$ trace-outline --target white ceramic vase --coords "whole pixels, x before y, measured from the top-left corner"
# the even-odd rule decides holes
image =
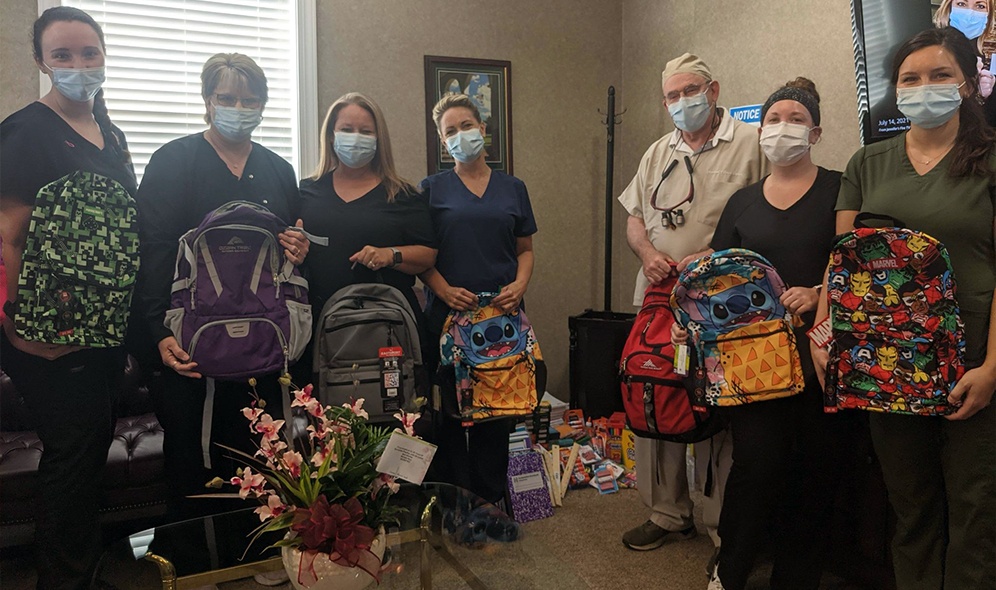
[[[283,564],[293,586],[297,590],[362,590],[375,584],[375,579],[363,569],[358,567],[344,567],[332,562],[325,553],[316,556],[313,565],[317,581],[308,587],[298,583],[299,568],[301,563],[301,551],[292,547],[283,547],[281,551]],[[383,558],[386,546],[386,536],[382,527],[374,540],[370,550],[378,559],[378,565]]]

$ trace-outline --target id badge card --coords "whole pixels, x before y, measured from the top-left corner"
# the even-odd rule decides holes
[[[384,412],[400,411],[402,400],[401,394],[402,382],[402,364],[403,351],[402,347],[385,347],[379,349],[378,354],[380,361],[381,390]]]

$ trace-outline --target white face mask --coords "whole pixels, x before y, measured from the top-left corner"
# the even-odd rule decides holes
[[[771,163],[778,166],[789,166],[800,160],[811,147],[809,139],[810,131],[816,127],[810,128],[805,125],[782,122],[780,123],[766,125],[762,128],[759,141],[762,151]]]
[[[105,66],[89,68],[54,68],[45,64],[51,72],[53,86],[66,98],[78,102],[87,102],[93,99],[96,94],[101,88],[105,80]]]

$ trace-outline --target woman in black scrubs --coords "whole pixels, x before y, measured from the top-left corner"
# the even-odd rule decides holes
[[[44,448],[38,470],[38,500],[35,535],[39,589],[86,589],[101,549],[98,510],[100,477],[114,433],[113,411],[115,382],[123,367],[124,353],[120,346],[95,347],[24,340],[10,317],[4,319],[2,342],[2,366],[26,401]],[[109,119],[103,96],[105,49],[102,29],[87,13],[67,6],[48,9],[33,23],[33,57],[40,70],[52,78],[53,88],[43,97],[9,116],[0,125],[0,234],[8,276],[7,293],[12,300],[16,297],[19,273],[37,193],[43,186],[79,170],[111,178],[134,196],[137,187],[124,134]]]
[[[266,76],[253,59],[241,54],[216,54],[205,63],[201,77],[208,129],[167,143],[154,153],[147,167],[138,194],[139,211],[145,222],[141,232],[143,261],[138,290],[140,307],[166,370],[163,393],[158,397],[156,411],[165,432],[164,449],[167,474],[171,481],[170,511],[173,518],[188,518],[217,509],[213,502],[199,499],[188,501],[186,495],[204,493],[204,484],[214,476],[231,477],[237,467],[214,442],[255,453],[241,410],[251,401],[247,382],[214,381],[212,390],[163,322],[169,303],[179,237],[202,221],[206,214],[229,201],[244,200],[264,206],[288,224],[304,227],[298,217],[299,199],[295,174],[290,164],[270,150],[251,140],[251,133],[259,123],[268,98]],[[282,416],[281,391],[276,373],[258,378],[257,392],[267,403],[267,411],[276,419]],[[299,265],[307,254],[309,243],[300,232],[287,231],[278,236],[287,259]],[[202,424],[206,410],[212,417],[211,424]]]
[[[360,93],[348,93],[335,101],[329,109],[322,127],[320,164],[314,174],[301,182],[301,217],[311,233],[329,237],[329,246],[314,246],[305,265],[309,280],[309,292],[316,321],[327,299],[341,288],[360,283],[382,282],[398,289],[409,301],[419,326],[422,349],[434,345],[426,340],[420,307],[414,291],[415,275],[431,267],[435,261],[434,239],[427,201],[396,172],[386,120],[377,104]]]

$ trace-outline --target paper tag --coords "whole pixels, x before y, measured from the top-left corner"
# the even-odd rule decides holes
[[[377,471],[391,475],[415,484],[421,484],[437,449],[436,445],[424,441],[395,431],[389,440],[377,465]]]
[[[676,374],[683,376],[687,376],[689,368],[689,347],[683,344],[675,346],[674,370]]]
[[[514,475],[510,477],[512,486],[512,493],[521,493],[538,489],[544,489],[546,485],[543,480],[543,476],[541,472],[531,472],[518,475]]]
[[[399,393],[402,386],[402,376],[400,364],[400,360],[403,355],[403,351],[401,347],[386,347],[379,349],[378,354],[381,365],[381,372],[382,398],[396,402],[399,398]],[[384,412],[400,409],[400,403],[391,403],[389,408],[385,405]]]
[[[832,330],[831,321],[829,316],[806,332],[807,336],[819,347],[824,348],[828,346],[832,339]]]

